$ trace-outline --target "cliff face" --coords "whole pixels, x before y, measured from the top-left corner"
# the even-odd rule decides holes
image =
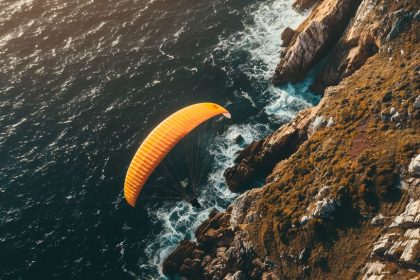
[[[344,78],[352,74],[364,64],[368,58],[376,53],[386,43],[394,39],[402,32],[410,26],[413,20],[418,20],[420,16],[415,1],[393,1],[363,0],[351,22],[338,43],[332,51],[331,56],[319,74],[312,89],[317,92],[323,92],[326,87],[332,85],[336,85]]]
[[[275,71],[273,79],[273,83],[277,85],[289,82],[296,82],[302,80],[311,67],[315,65],[332,47],[337,42],[350,19],[354,14],[360,0],[322,0],[316,5],[308,17],[297,29],[294,35],[288,40],[289,44],[282,52],[282,58]]]
[[[188,279],[337,279],[337,274],[342,279],[415,279],[420,271],[420,88],[419,70],[420,60],[417,16],[415,2],[405,1],[398,17],[393,17],[393,3],[385,1],[369,2],[363,1],[331,55],[336,61],[327,62],[324,69],[333,69],[337,60],[349,62],[360,49],[358,44],[344,52],[343,44],[356,33],[369,33],[372,27],[389,17],[389,25],[398,31],[384,31],[374,41],[377,49],[359,61],[359,65],[337,76],[338,85],[327,88],[320,104],[299,114],[296,118],[265,139],[253,143],[240,154],[234,166],[226,171],[225,175],[231,189],[239,191],[244,190],[258,173],[268,174],[264,187],[243,192],[225,212],[214,212],[196,231],[197,242],[185,241],[164,261],[163,272],[168,275],[180,275]],[[340,1],[325,0],[315,4],[315,8]],[[411,19],[400,28],[398,22],[407,17]],[[389,5],[386,14],[381,14],[381,5]],[[289,50],[298,41],[290,39]],[[304,26],[310,26],[310,16]],[[340,74],[342,69],[335,69]]]
[[[294,4],[298,9],[307,8],[315,4],[314,8],[308,17],[295,31],[288,28],[282,34],[283,45],[282,58],[276,69],[273,79],[273,84],[281,84],[289,82],[296,82],[304,78],[311,67],[320,61],[328,51],[329,55],[320,71],[312,88],[316,92],[322,93],[328,85],[336,85],[344,78],[352,74],[364,64],[368,58],[378,52],[382,45],[394,39],[411,25],[413,21],[419,20],[418,3],[414,0],[403,1],[381,0],[335,0],[306,1],[298,0]]]

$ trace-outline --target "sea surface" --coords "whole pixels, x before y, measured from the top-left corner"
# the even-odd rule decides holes
[[[281,31],[287,26],[296,27],[306,16],[291,10],[292,0],[96,0],[0,0],[0,279],[165,279],[161,272],[161,262],[182,239],[194,239],[193,232],[213,208],[224,210],[236,196],[227,189],[223,177],[224,170],[232,164],[236,153],[247,143],[260,139],[291,119],[300,110],[318,102],[318,98],[307,90],[310,76],[302,83],[278,88],[271,86],[270,80],[279,57]],[[123,199],[124,177],[131,159],[142,140],[165,117],[184,106],[203,101],[215,102],[228,108],[233,118],[208,145],[207,150],[214,160],[197,195],[203,209],[197,209],[182,200],[154,199],[132,208]],[[234,141],[241,134],[246,143]]]

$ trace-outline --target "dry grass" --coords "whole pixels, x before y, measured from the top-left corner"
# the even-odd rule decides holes
[[[258,211],[262,214],[261,220],[248,226],[247,230],[252,238],[259,254],[268,257],[279,265],[277,271],[284,279],[337,279],[336,275],[342,275],[342,279],[353,279],[357,276],[372,248],[372,243],[381,230],[369,225],[370,219],[379,212],[385,215],[394,215],[407,198],[397,187],[400,174],[415,154],[420,152],[420,119],[407,117],[412,114],[413,103],[420,87],[418,74],[415,69],[420,65],[419,44],[414,32],[397,40],[391,46],[395,50],[390,53],[381,52],[369,59],[365,66],[343,82],[321,111],[325,118],[333,117],[335,124],[332,128],[321,128],[288,159],[278,164],[270,177],[276,179],[265,187],[263,199],[259,201]],[[332,186],[332,192],[330,196],[340,200],[343,204],[331,219],[314,219],[304,226],[300,225],[299,221],[321,186]],[[381,112],[392,107],[396,108],[402,118],[398,129],[395,122],[381,120]],[[309,250],[307,261],[301,261],[297,258],[305,247]],[[309,270],[302,270],[305,265],[309,265]],[[405,55],[400,52],[402,45]]]

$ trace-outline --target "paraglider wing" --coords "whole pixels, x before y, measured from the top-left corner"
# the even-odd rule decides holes
[[[230,119],[230,114],[225,108],[213,103],[199,103],[184,108],[174,113],[163,121],[148,135],[139,148],[131,162],[126,175],[124,187],[124,194],[127,201],[130,205],[134,207],[138,196],[149,177],[166,155],[170,152],[172,148],[190,132],[202,123],[209,119],[218,115],[222,114]]]

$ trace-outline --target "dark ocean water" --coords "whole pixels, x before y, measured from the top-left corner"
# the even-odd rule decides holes
[[[61,1],[55,0],[0,0],[0,279],[156,279],[161,277],[160,266],[163,258],[184,238],[191,238],[191,233],[213,207],[224,209],[235,196],[226,189],[222,175],[225,168],[232,164],[235,153],[241,148],[234,140],[240,133],[247,143],[262,137],[294,116],[299,110],[317,102],[317,98],[307,92],[307,82],[280,88],[271,87],[269,80],[278,58],[281,30],[287,26],[295,26],[305,17],[292,11],[288,0],[220,0],[204,1],[182,0]],[[123,198],[122,188],[127,167],[140,142],[155,125],[169,114],[184,106],[201,101],[212,101],[227,107],[234,118],[208,148],[216,160],[198,197],[205,208],[199,211],[183,201],[159,201],[145,203],[135,209],[129,207]]]

